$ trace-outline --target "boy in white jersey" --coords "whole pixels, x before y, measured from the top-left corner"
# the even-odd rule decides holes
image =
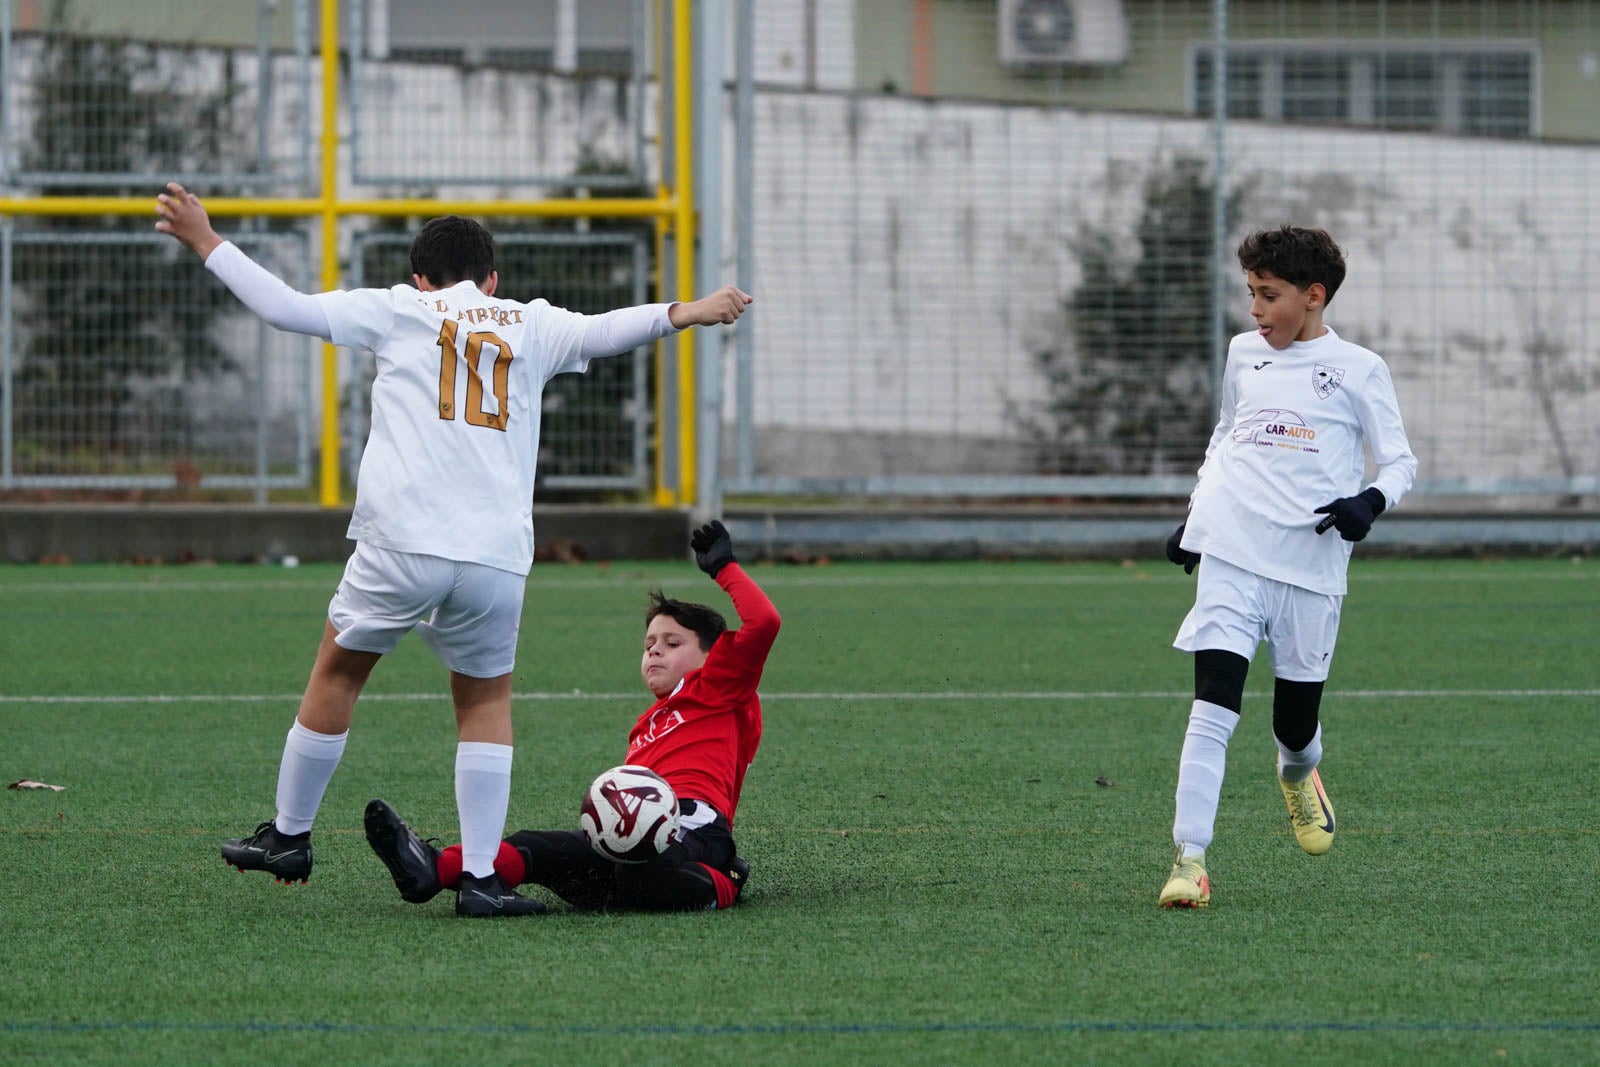
[[[1167,542],[1167,557],[1190,572],[1199,567],[1195,604],[1180,628],[1174,646],[1194,654],[1195,694],[1180,760],[1173,835],[1178,854],[1158,902],[1164,907],[1207,907],[1212,890],[1205,863],[1221,789],[1227,744],[1238,722],[1249,661],[1263,637],[1271,644],[1275,679],[1273,729],[1278,748],[1278,778],[1297,840],[1305,852],[1319,856],[1332,846],[1335,818],[1317,770],[1322,752],[1319,706],[1337,635],[1351,544],[1365,538],[1376,516],[1397,504],[1413,483],[1418,462],[1410,450],[1388,368],[1379,355],[1341,339],[1323,323],[1324,310],[1346,275],[1342,251],[1324,230],[1285,226],[1249,235],[1238,249],[1259,330],[1232,338],[1222,384],[1220,419],[1209,443],[1186,521]],[[1378,468],[1375,483],[1363,489],[1364,445]]]
[[[471,916],[530,914],[541,908],[502,885],[492,866],[504,831],[512,760],[511,679],[526,578],[533,559],[532,504],[543,384],[557,373],[584,371],[592,358],[620,354],[690,326],[735,322],[752,298],[731,285],[694,302],[646,305],[587,317],[548,305],[496,298],[493,237],[473,220],[450,216],[425,224],[411,245],[412,285],[306,295],[295,291],[215,233],[199,200],[174,182],[157,199],[157,228],[193,250],[250,309],[273,326],[376,353],[371,425],[348,536],[358,542],[329,608],[322,641],[279,767],[275,819],[222,846],[223,859],[240,869],[267,870],[281,881],[306,881],[312,868],[309,829],[345,744],[355,702],[378,659],[414,628],[448,666],[458,727],[455,787],[462,839],[464,876],[456,913]]]

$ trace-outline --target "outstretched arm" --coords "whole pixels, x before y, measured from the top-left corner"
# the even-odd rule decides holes
[[[315,297],[296,291],[215,232],[210,223],[208,214],[199,199],[175,181],[157,199],[157,230],[171,235],[198,255],[206,265],[251,311],[275,328],[331,340],[331,332],[326,315]]]
[[[706,297],[690,302],[648,304],[623,308],[597,315],[586,315],[550,306],[541,301],[541,335],[552,356],[556,373],[585,371],[589,360],[626,353],[677,331],[698,325],[732,324],[754,300],[751,296],[734,286],[724,286]]]
[[[730,637],[740,659],[755,666],[758,673],[779,631],[781,619],[773,604],[760,587],[735,561],[730,535],[721,521],[714,520],[694,532],[690,540],[697,564],[727,592],[740,619],[741,628]]]

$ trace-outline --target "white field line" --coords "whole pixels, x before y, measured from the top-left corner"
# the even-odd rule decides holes
[[[770,573],[757,568],[755,576],[764,588],[911,587],[1120,586],[1185,577],[1151,563],[1150,569],[1111,574],[939,575],[813,575]],[[255,590],[295,592],[316,591],[331,595],[339,581],[331,575],[321,579],[172,580],[88,581],[0,581],[0,595],[126,592],[222,592]],[[1600,567],[1530,571],[1484,571],[1443,574],[1395,574],[1357,573],[1352,576],[1352,585],[1403,583],[1562,582],[1600,579]],[[616,575],[542,579],[536,570],[528,585],[530,595],[546,589],[628,589],[653,585],[705,585],[707,580],[695,574],[620,573]]]
[[[804,692],[763,692],[763,701],[824,701],[847,702],[892,701],[994,701],[1185,700],[1193,698],[1190,691],[1064,691]],[[0,705],[203,704],[237,704],[298,703],[300,694],[152,694],[46,695],[0,694]],[[1600,697],[1600,689],[1390,689],[1328,691],[1324,699],[1389,699],[1478,698],[1521,699],[1553,697]],[[514,692],[513,699],[519,703],[569,701],[643,701],[642,692],[567,692]],[[442,691],[429,693],[368,693],[359,698],[364,702],[448,702],[448,693]]]

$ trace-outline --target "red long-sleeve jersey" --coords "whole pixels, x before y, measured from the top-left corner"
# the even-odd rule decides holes
[[[736,562],[719,570],[716,580],[732,600],[742,626],[717,637],[702,668],[688,672],[672,692],[645,711],[631,731],[626,763],[648,766],[666,779],[679,797],[706,801],[732,823],[745,775],[762,738],[762,715],[757,689],[768,654],[780,628],[781,619],[768,597]]]

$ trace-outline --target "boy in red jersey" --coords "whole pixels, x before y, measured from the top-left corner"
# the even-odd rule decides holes
[[[720,521],[712,521],[690,537],[697,563],[731,597],[742,626],[728,632],[724,618],[712,608],[652,594],[647,614],[641,674],[655,700],[631,729],[625,763],[652,768],[672,785],[680,803],[680,839],[652,863],[620,865],[595,854],[580,830],[518,831],[504,841],[495,860],[496,872],[508,888],[525,882],[545,886],[577,909],[630,908],[661,910],[705,910],[729,907],[737,900],[748,875],[748,865],[737,855],[731,829],[745,774],[761,741],[762,719],[757,686],[780,625],[779,615],[766,595],[735,561],[730,536]],[[423,840],[383,801],[375,798],[366,809],[365,827],[369,844],[389,869],[404,900],[420,904],[445,889],[458,889],[462,865],[459,845],[439,851]]]

